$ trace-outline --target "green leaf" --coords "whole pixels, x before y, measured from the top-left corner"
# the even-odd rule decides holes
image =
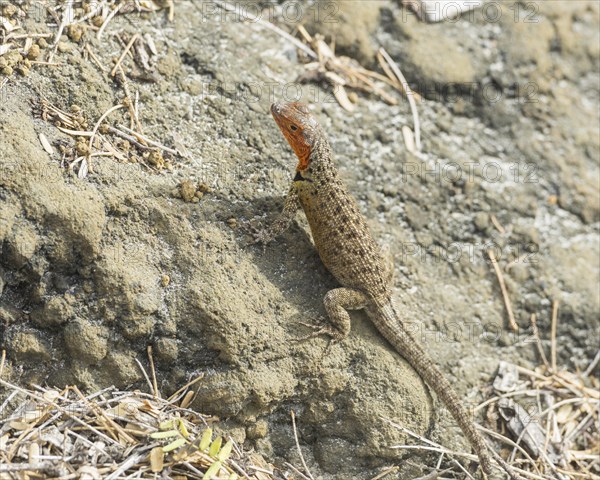
[[[219,471],[221,467],[221,461],[217,461],[211,465],[202,478],[204,479],[202,480],[210,480],[212,476],[213,476]]]
[[[182,438],[180,438],[169,444],[163,447],[163,452],[167,453],[168,452],[176,449],[186,444],[187,443],[186,439]]]
[[[209,446],[211,442],[213,432],[211,428],[207,428],[203,433],[201,440],[199,444],[198,449],[201,451],[205,451]]]
[[[230,455],[232,451],[233,446],[233,442],[229,439],[226,444],[223,447],[218,453],[217,455],[216,455],[219,460],[223,461],[227,460]]]
[[[216,456],[220,449],[222,444],[222,437],[219,436],[214,440],[210,446],[208,454],[212,457],[216,457]]]
[[[180,436],[180,432],[177,430],[169,430],[171,431],[155,432],[149,435],[151,438],[156,439],[161,439],[168,438],[176,436]]]

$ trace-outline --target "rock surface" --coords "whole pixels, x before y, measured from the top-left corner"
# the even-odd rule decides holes
[[[147,134],[167,145],[182,143],[190,154],[162,172],[100,156],[87,178],[81,180],[61,167],[60,154],[48,155],[37,138],[43,132],[53,145],[73,140],[35,114],[40,92],[62,110],[78,104],[92,123],[123,98],[122,87],[83,55],[72,40],[56,55],[63,68],[34,68],[26,80],[7,83],[0,106],[0,339],[7,354],[6,371],[14,381],[62,385],[75,383],[84,389],[145,384],[136,360],[147,366],[146,347],[153,346],[160,389],[169,394],[202,372],[195,408],[227,418],[248,448],[255,447],[275,461],[299,463],[288,412],[298,413],[303,451],[312,471],[324,479],[373,478],[382,467],[407,455],[389,448],[407,438],[381,418],[388,418],[451,448],[466,448],[457,426],[403,359],[384,342],[362,313],[354,313],[351,337],[327,350],[327,339],[294,342],[307,331],[299,322],[310,322],[324,313],[321,298],[335,283],[318,260],[303,218],[266,250],[247,245],[244,221],[267,222],[276,217],[296,162],[268,112],[269,103],[301,93],[329,133],[341,172],[382,244],[389,245],[396,262],[395,293],[405,319],[466,401],[477,405],[501,358],[528,366],[537,364],[535,345],[526,341],[534,312],[544,339],[549,339],[551,302],[559,300],[559,363],[584,368],[596,352],[599,327],[598,80],[598,4],[594,2],[538,2],[539,11],[512,10],[502,2],[501,18],[490,21],[491,11],[473,11],[457,20],[433,25],[422,24],[391,0],[360,5],[365,14],[353,15],[350,2],[337,2],[331,30],[318,16],[306,21],[312,32],[335,33],[338,49],[375,69],[374,51],[383,44],[424,99],[418,106],[423,130],[423,154],[411,155],[404,146],[400,127],[413,124],[407,102],[392,107],[362,95],[352,116],[333,103],[326,87],[293,83],[305,71],[291,43],[253,23],[199,11],[194,1],[177,4],[174,24],[158,14],[118,28],[152,34],[159,53],[157,82],[131,81],[130,88],[139,92],[141,122]],[[502,297],[485,250],[496,249],[521,330],[518,335],[508,332]],[[90,35],[89,43],[107,66],[123,47],[110,34],[101,44]],[[205,193],[182,196],[181,183],[209,186]],[[421,475],[427,471],[403,462],[402,479]],[[412,462],[435,463],[434,457],[411,455]],[[114,115],[125,124],[127,113]]]

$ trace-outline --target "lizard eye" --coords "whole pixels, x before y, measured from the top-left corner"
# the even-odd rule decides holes
[[[293,131],[297,131],[298,129],[298,127],[296,125],[292,124],[291,123],[290,128]]]

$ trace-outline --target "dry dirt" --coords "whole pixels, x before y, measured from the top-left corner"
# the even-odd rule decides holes
[[[309,32],[336,33],[337,49],[376,69],[374,51],[383,44],[424,99],[419,105],[424,151],[416,156],[406,151],[400,127],[413,124],[406,100],[393,107],[362,93],[353,114],[340,109],[326,85],[294,83],[306,69],[291,43],[254,23],[243,23],[206,2],[177,1],[173,23],[164,12],[117,17],[100,42],[90,30],[83,37],[107,69],[124,48],[113,35],[150,34],[157,46],[155,80],[129,79],[129,89],[139,92],[140,119],[146,134],[165,145],[184,145],[190,155],[169,158],[170,168],[158,170],[108,157],[97,157],[93,171],[82,180],[61,165],[60,144],[73,145],[73,139],[39,116],[41,96],[64,111],[77,104],[92,125],[124,96],[122,86],[82,53],[81,44],[66,37],[54,60],[60,67],[36,65],[26,77],[14,73],[0,92],[0,343],[8,356],[4,375],[21,384],[78,385],[87,391],[109,385],[145,387],[136,359],[147,365],[146,346],[152,345],[161,390],[169,394],[202,371],[204,375],[194,407],[225,419],[236,439],[277,463],[299,463],[288,414],[292,408],[298,414],[303,452],[312,471],[323,479],[372,478],[382,466],[400,463],[403,479],[422,474],[437,458],[388,448],[407,439],[383,420],[382,415],[453,448],[466,448],[461,432],[406,362],[389,347],[361,312],[354,314],[350,337],[327,350],[326,338],[294,342],[308,331],[299,323],[313,321],[324,313],[321,298],[335,284],[312,247],[304,217],[275,243],[263,248],[248,245],[244,222],[269,222],[279,211],[296,161],[267,111],[271,101],[300,99],[314,105],[314,112],[329,133],[339,167],[381,244],[389,246],[395,258],[395,295],[406,320],[468,404],[475,405],[484,399],[501,358],[529,367],[540,363],[531,335],[530,316],[536,313],[545,348],[549,348],[551,303],[559,300],[558,362],[571,368],[585,368],[597,352],[599,327],[599,12],[598,2],[535,2],[535,16],[521,4],[497,3],[502,17],[492,22],[482,11],[445,24],[423,25],[393,2],[319,2],[311,9],[299,2]],[[496,248],[520,331],[511,334],[497,279],[485,253],[489,246]],[[290,31],[295,20],[271,5],[272,20]],[[23,20],[29,31],[55,31],[37,17]],[[210,187],[198,198],[178,186],[186,181]],[[111,115],[109,124],[129,123],[126,109]],[[38,139],[43,132],[56,151],[49,156]],[[125,59],[125,73],[133,72],[133,60]]]

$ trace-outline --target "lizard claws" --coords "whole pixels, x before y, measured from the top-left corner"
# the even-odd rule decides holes
[[[337,343],[341,338],[340,332],[331,325],[327,323],[318,324],[314,324],[303,322],[297,322],[313,330],[311,333],[294,339],[295,342],[298,342],[310,339],[322,335],[326,335],[328,339],[327,344],[321,356],[321,360],[327,356],[332,346]]]
[[[317,337],[317,336],[324,335],[330,337],[330,344],[331,342],[335,343],[340,340],[340,332],[331,325],[327,323],[317,324],[308,323],[304,322],[297,322],[313,330],[312,332],[306,335],[296,338],[295,341],[302,341]]]
[[[258,228],[252,225],[250,221],[246,221],[243,225],[243,230],[252,238],[244,245],[249,246],[261,244],[263,248],[263,253],[265,252],[266,246],[273,238],[268,229]]]

